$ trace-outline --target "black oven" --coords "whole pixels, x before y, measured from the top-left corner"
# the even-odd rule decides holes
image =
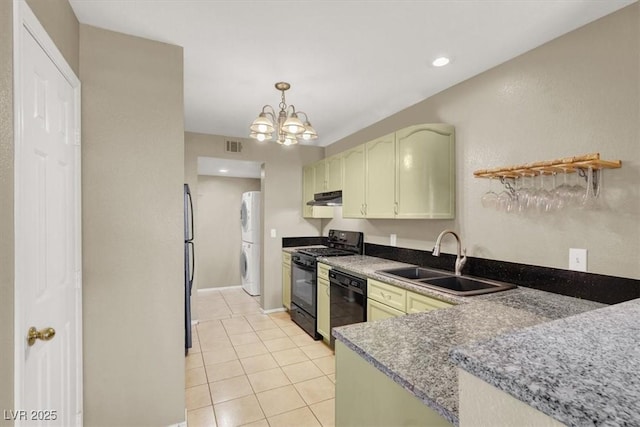
[[[345,256],[363,253],[363,233],[357,232],[330,230],[328,238],[328,247],[318,247],[301,249],[292,253],[291,276],[291,308],[290,313],[292,320],[296,323],[315,339],[321,339],[321,335],[317,331],[317,285],[316,281],[317,269],[317,257]]]
[[[339,270],[335,268],[329,271],[330,285],[330,326],[332,330],[335,327],[358,323],[366,321],[366,305],[367,283],[365,278],[356,276]],[[332,348],[334,348],[335,339],[332,334],[330,342]]]
[[[303,254],[295,253],[292,256],[291,283],[291,299],[292,303],[291,312],[291,318],[309,334],[315,339],[321,339],[316,330],[317,294],[316,271],[316,262],[315,257]]]

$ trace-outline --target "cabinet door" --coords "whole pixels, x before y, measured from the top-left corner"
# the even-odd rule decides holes
[[[316,267],[317,273],[317,279],[322,279],[326,281],[329,281],[329,271],[332,267],[326,264],[325,264],[318,262]]]
[[[313,207],[306,204],[308,201],[313,200],[314,188],[314,169],[312,165],[303,167],[303,189],[302,206],[303,218],[313,218]]]
[[[283,262],[282,269],[282,298],[283,306],[290,310],[291,306],[291,268],[290,264]]]
[[[325,170],[327,185],[326,191],[335,191],[342,190],[343,183],[342,168],[342,155],[340,154],[327,158],[325,164],[326,170]]]
[[[447,308],[454,305],[434,298],[433,298],[410,291],[407,291],[406,300],[406,310],[408,314],[421,312],[434,310],[443,308]]]
[[[303,167],[303,191],[302,210],[304,218],[333,218],[333,207],[319,206],[308,206],[306,203],[314,198],[316,177],[316,168],[317,164],[314,164]],[[324,170],[323,166],[322,170]]]
[[[372,279],[368,279],[367,284],[367,297],[386,305],[396,309],[402,312],[406,312],[406,295],[407,291],[405,289]]]
[[[407,314],[391,307],[368,298],[367,301],[367,322],[386,319],[394,317],[398,317]]]
[[[329,282],[323,279],[317,279],[317,330],[326,340],[330,340],[330,287]]]
[[[342,190],[343,198],[342,214],[344,218],[364,218],[365,192],[365,146],[361,145],[345,152],[343,156],[343,186]]]
[[[397,207],[396,218],[424,218],[445,219],[454,218],[455,212],[455,166],[454,129],[452,125],[436,124],[427,124],[408,127],[396,132],[396,197]]]
[[[366,143],[366,181],[365,214],[366,218],[395,218],[395,134],[388,135]]]
[[[314,193],[326,192],[327,185],[326,178],[326,163],[324,159],[320,161],[313,164],[314,170],[314,177],[315,175],[314,184]]]

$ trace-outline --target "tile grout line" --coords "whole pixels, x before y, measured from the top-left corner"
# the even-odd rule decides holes
[[[275,324],[273,328],[257,329],[262,327],[253,323],[249,320],[248,316],[260,315],[262,313],[234,313],[230,305],[242,306],[242,303],[236,304],[230,304],[226,297],[221,292],[221,297],[231,314],[229,317],[203,320],[203,323],[207,321],[217,321],[222,327],[225,333],[225,337],[229,342],[234,353],[236,359],[239,363],[243,374],[237,376],[245,376],[253,393],[247,396],[253,395],[258,403],[264,417],[263,420],[270,424],[260,401],[257,397],[257,393],[242,362],[243,359],[264,355],[268,355],[274,358],[273,354],[274,352],[298,349],[303,353],[306,359],[306,361],[290,363],[283,365],[276,361],[277,366],[272,369],[279,369],[290,383],[280,387],[264,390],[262,392],[273,390],[284,387],[293,386],[293,389],[304,404],[304,406],[293,410],[275,414],[272,417],[281,415],[307,407],[317,422],[321,425],[323,425],[311,406],[334,399],[335,397],[321,400],[312,404],[308,404],[297,389],[296,384],[324,377],[328,381],[335,384],[328,376],[336,374],[326,374],[314,360],[332,356],[333,353],[312,358],[301,348],[313,345],[315,342],[308,342],[300,344],[291,338],[301,334],[289,335],[284,328],[294,325],[286,322],[275,322],[282,317],[273,317],[268,314],[266,318]],[[259,344],[265,347],[267,351],[266,353],[251,355],[241,358],[237,351],[237,347],[244,344],[235,344],[231,339],[231,335],[239,335],[246,333],[252,333],[259,339],[254,344]],[[309,361],[322,373],[320,376],[300,381],[294,383],[284,370],[284,367],[306,362]],[[243,332],[231,334],[224,320],[241,319],[251,327],[251,332]],[[286,338],[291,341],[296,346],[291,348],[271,351],[265,344],[266,342]],[[218,418],[215,409],[215,405],[211,396],[212,386],[216,381],[210,382],[210,376],[207,371],[202,348],[200,350],[204,372],[208,387],[212,410],[217,424]],[[284,337],[277,338],[265,339],[258,334],[258,332],[267,330],[277,330],[284,334]],[[198,324],[196,328],[199,344],[201,338]],[[226,402],[232,401],[238,398],[225,401]],[[265,371],[265,370],[255,372],[257,373]],[[261,322],[257,321],[255,323],[259,324]],[[246,345],[253,344],[248,342]]]

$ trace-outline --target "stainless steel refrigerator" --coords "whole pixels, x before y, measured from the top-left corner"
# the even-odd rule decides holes
[[[194,236],[193,207],[192,198],[188,184],[184,184],[184,235],[185,239],[184,244],[184,280],[185,302],[185,355],[192,346],[191,325],[191,297],[194,274],[195,262]]]

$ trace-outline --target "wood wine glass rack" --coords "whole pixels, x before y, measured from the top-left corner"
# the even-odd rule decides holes
[[[603,169],[613,169],[620,168],[622,163],[621,160],[602,160],[599,153],[592,153],[584,155],[545,161],[474,171],[474,177],[482,178],[499,179],[513,199],[518,199],[518,193],[515,187],[516,180],[525,177],[533,177],[561,173],[565,174],[577,172],[579,176],[585,179],[589,188],[587,195],[592,195],[585,198],[597,198],[600,192],[601,184],[601,173]]]
[[[525,176],[550,175],[556,173],[564,173],[583,172],[579,174],[585,177],[584,171],[590,169],[596,171],[604,169],[613,169],[620,168],[622,163],[621,160],[602,160],[599,153],[593,153],[584,155],[545,161],[488,169],[478,170],[474,172],[474,176],[480,178],[512,178],[514,179]]]

